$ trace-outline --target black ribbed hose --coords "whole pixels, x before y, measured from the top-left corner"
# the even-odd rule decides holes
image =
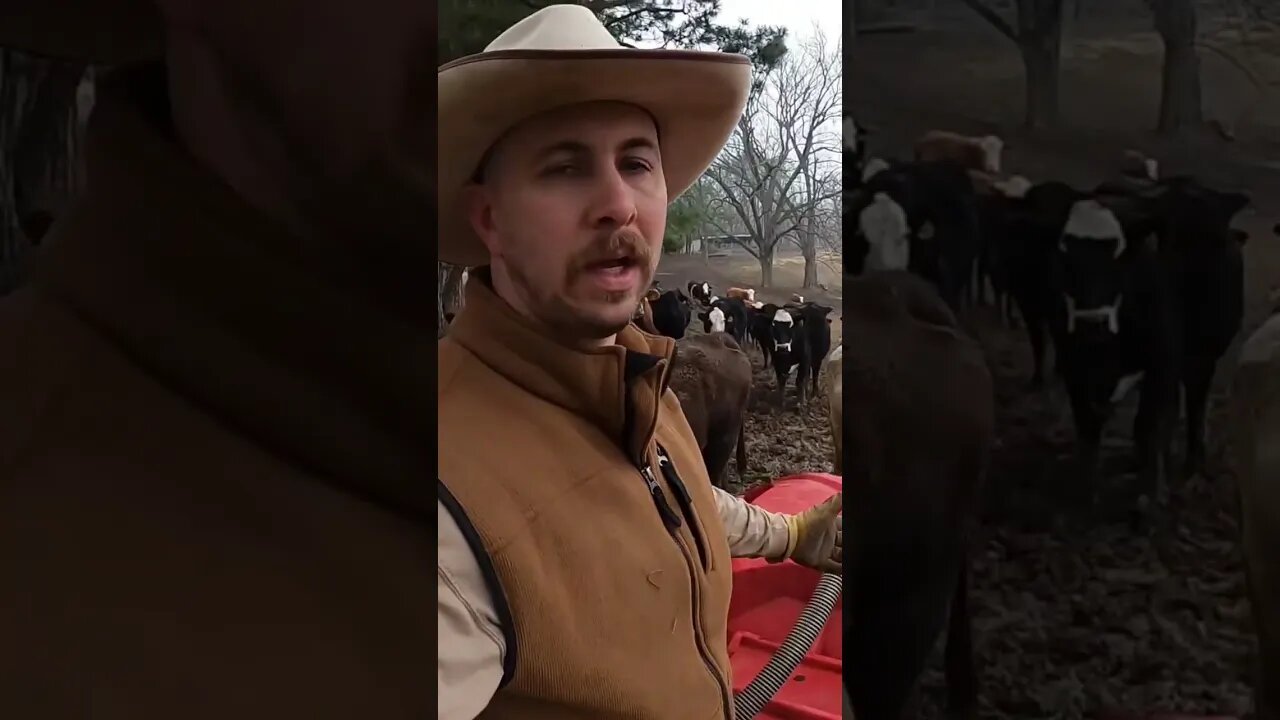
[[[822,575],[810,598],[793,628],[772,658],[747,687],[735,696],[735,719],[740,720],[752,720],[779,691],[815,643],[832,613],[842,591],[842,575],[827,573]]]

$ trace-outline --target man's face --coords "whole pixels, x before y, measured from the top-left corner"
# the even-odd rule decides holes
[[[484,171],[483,183],[469,189],[469,208],[472,225],[489,250],[495,288],[510,305],[568,340],[601,340],[618,332],[629,322],[656,269],[666,222],[667,195],[656,128],[650,115],[638,108],[618,103],[592,103],[558,109],[529,119],[512,130],[494,147]]]
[[[191,130],[216,158],[243,154],[260,167],[221,169],[243,185],[256,174],[283,197],[266,200],[287,204],[304,224],[304,231],[338,235],[378,268],[410,263],[421,276],[434,264],[436,221],[434,134],[436,41],[435,3],[418,0],[367,0],[357,4],[336,0],[157,0],[166,20],[175,103],[187,102],[201,127]]]

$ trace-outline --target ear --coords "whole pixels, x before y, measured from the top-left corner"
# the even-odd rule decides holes
[[[462,200],[471,229],[476,233],[491,255],[497,256],[500,252],[490,190],[484,186],[472,183],[464,187],[462,191]]]

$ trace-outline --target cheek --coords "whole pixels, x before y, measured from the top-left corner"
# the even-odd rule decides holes
[[[637,223],[641,231],[652,247],[660,247],[665,231],[667,212],[667,206],[665,194],[660,197],[642,198],[637,201]]]

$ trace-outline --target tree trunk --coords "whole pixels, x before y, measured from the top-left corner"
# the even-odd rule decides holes
[[[1197,28],[1196,10],[1192,0],[1155,0],[1152,5],[1156,28],[1161,36],[1164,47],[1164,60],[1162,70],[1162,91],[1158,122],[1160,132],[1173,133],[1198,126],[1203,122],[1200,62],[1195,43]]]
[[[769,288],[773,286],[773,279],[774,259],[775,249],[772,247],[761,252],[758,259],[761,271],[761,288]]]
[[[816,238],[811,238],[804,243],[802,248],[802,252],[804,259],[804,267],[802,287],[806,289],[816,287],[818,280],[818,265],[816,255]]]
[[[1046,35],[1038,33],[1021,41],[1020,47],[1025,73],[1025,109],[1024,122],[1028,128],[1039,128],[1050,127],[1057,123],[1059,115],[1060,24]]]

